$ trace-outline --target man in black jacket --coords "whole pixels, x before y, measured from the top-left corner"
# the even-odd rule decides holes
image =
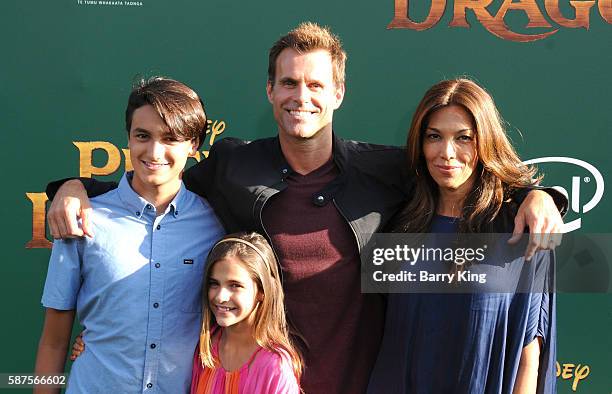
[[[345,53],[338,38],[327,29],[305,22],[278,40],[270,50],[267,92],[279,130],[276,137],[249,142],[226,138],[215,143],[208,158],[185,172],[184,181],[189,189],[206,197],[228,231],[251,230],[262,232],[271,242],[281,265],[288,315],[302,341],[306,366],[301,385],[306,393],[364,393],[379,347],[384,320],[384,299],[380,295],[360,293],[359,251],[368,241],[371,234],[382,229],[412,190],[401,149],[342,140],[332,132],[333,112],[340,107],[345,93],[344,78]],[[88,203],[81,181],[69,181],[58,193],[48,214],[53,237],[89,234]],[[518,217],[515,233],[520,234],[527,223],[534,234],[559,232],[561,219],[553,200],[545,192],[535,191],[527,194]],[[539,246],[548,247],[548,239],[534,237],[527,254],[532,254]],[[89,184],[91,194],[104,192],[104,186]],[[76,223],[77,211],[82,219],[82,230]]]

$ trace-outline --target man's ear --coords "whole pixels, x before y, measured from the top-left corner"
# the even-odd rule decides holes
[[[199,144],[199,137],[197,137],[191,140],[191,146],[190,155],[194,155],[197,153]]]
[[[266,84],[266,92],[268,99],[268,100],[271,104],[272,102],[273,86],[271,81],[268,80]]]
[[[345,84],[343,83],[336,86],[335,87],[335,96],[336,102],[334,108],[334,110],[338,109],[341,105],[342,104],[345,92]]]

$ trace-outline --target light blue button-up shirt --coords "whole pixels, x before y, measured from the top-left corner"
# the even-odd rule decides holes
[[[210,249],[223,234],[223,230],[212,209],[205,200],[185,189],[183,185],[164,213],[157,215],[155,207],[133,191],[128,180],[131,174],[125,174],[117,189],[91,199],[95,237],[54,241],[42,302],[45,307],[61,310],[76,309],[79,320],[84,327],[85,352],[73,363],[68,383],[67,393],[184,393],[189,391],[194,350],[199,337],[201,318],[201,290],[205,260]]]

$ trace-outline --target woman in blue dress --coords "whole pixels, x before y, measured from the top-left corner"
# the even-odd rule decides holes
[[[484,261],[458,266],[451,262],[443,270],[456,273],[466,269],[476,272],[488,272],[493,279],[483,290],[457,294],[417,293],[389,295],[385,331],[379,355],[369,385],[368,393],[509,393],[555,393],[555,309],[553,255],[550,251],[538,252],[529,263],[516,254],[497,247]],[[407,144],[408,165],[415,175],[415,194],[392,223],[390,231],[405,233],[511,233],[517,208],[509,198],[516,189],[531,187],[535,184],[535,170],[522,164],[505,133],[499,114],[490,95],[473,81],[466,79],[441,81],[428,90],[417,108],[411,124]],[[514,289],[521,291],[512,292],[500,284],[500,279]]]

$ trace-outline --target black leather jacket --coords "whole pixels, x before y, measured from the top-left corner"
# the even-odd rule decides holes
[[[251,230],[266,234],[262,219],[263,208],[270,197],[286,188],[285,178],[293,172],[282,154],[278,137],[274,137],[248,142],[232,138],[225,138],[214,143],[208,158],[187,170],[183,179],[188,189],[207,198],[229,232]],[[333,140],[333,159],[339,171],[338,177],[319,192],[312,196],[314,204],[321,205],[333,203],[351,227],[360,250],[369,240],[371,234],[379,230],[397,211],[409,195],[412,183],[407,173],[404,152],[399,148],[344,140],[334,135]]]

